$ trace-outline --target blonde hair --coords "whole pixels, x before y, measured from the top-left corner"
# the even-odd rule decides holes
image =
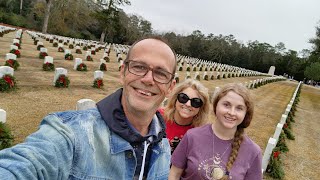
[[[192,125],[195,127],[201,126],[201,125],[205,124],[208,120],[207,121],[210,106],[209,103],[209,99],[208,90],[203,84],[196,80],[190,79],[188,79],[183,82],[177,85],[173,90],[168,99],[168,102],[164,109],[164,117],[169,121],[173,121],[176,108],[175,107],[177,99],[177,95],[184,90],[190,87],[191,88],[197,91],[198,94],[203,102],[203,104],[200,108],[198,114],[193,117]]]
[[[219,101],[222,97],[226,96],[227,93],[231,91],[234,92],[242,97],[245,103],[247,109],[246,114],[243,121],[237,126],[237,130],[234,137],[232,144],[231,143],[232,149],[228,161],[226,165],[226,171],[230,172],[231,168],[232,168],[233,164],[237,157],[239,149],[243,140],[244,130],[244,128],[246,128],[250,125],[253,115],[254,109],[254,105],[249,91],[244,85],[237,83],[231,83],[226,85],[220,89],[215,94],[213,101],[213,110],[216,115],[216,108]],[[222,179],[227,180],[229,175],[225,175]]]

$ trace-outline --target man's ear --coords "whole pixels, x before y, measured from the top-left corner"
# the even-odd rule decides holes
[[[176,84],[176,80],[174,78],[170,84],[170,86],[166,95],[167,99],[173,90]]]
[[[124,82],[125,74],[124,75],[125,71],[125,67],[123,63],[120,68],[120,82],[123,86]]]

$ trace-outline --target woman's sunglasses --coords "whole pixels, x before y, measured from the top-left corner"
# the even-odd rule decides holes
[[[188,102],[190,100],[191,102],[191,106],[195,108],[198,108],[202,106],[203,105],[203,101],[199,98],[193,98],[191,99],[184,93],[180,93],[177,95],[177,99],[180,103],[184,104]]]

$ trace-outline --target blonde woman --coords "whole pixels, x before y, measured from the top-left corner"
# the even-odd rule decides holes
[[[261,166],[262,160],[262,155],[260,147],[255,143],[244,133],[244,129],[249,126],[253,116],[253,103],[250,97],[248,89],[244,86],[240,84],[227,84],[216,93],[213,102],[213,111],[216,117],[215,123],[192,129],[187,132],[172,156],[171,161],[172,165],[169,176],[169,180],[178,179],[206,179],[215,180],[219,179],[254,180],[262,180]]]
[[[208,89],[197,80],[187,79],[187,80],[179,84],[175,87],[171,93],[166,106],[164,109],[160,109],[161,114],[164,115],[165,120],[166,124],[166,129],[167,137],[170,143],[172,152],[180,141],[184,135],[189,129],[200,126],[200,125],[204,125],[207,119],[209,111],[209,100]]]

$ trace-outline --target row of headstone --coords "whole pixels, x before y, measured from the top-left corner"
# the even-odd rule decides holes
[[[55,84],[55,83],[59,77],[60,75],[64,75],[64,76],[68,77],[68,73],[67,69],[63,68],[56,68],[55,71],[53,82],[54,86]],[[103,73],[102,71],[98,70],[94,72],[94,80],[98,78],[103,79],[104,74]],[[82,62],[79,60],[82,60],[78,58],[77,64],[78,63]]]
[[[48,41],[51,43],[56,43],[62,45],[68,45],[69,43],[69,47],[71,50],[74,46],[78,46],[78,48],[81,46],[89,47],[91,51],[92,50],[96,50],[99,49],[99,50],[107,46],[108,43],[102,44],[99,42],[91,40],[78,39],[69,37],[55,35],[49,34],[45,34],[37,32],[31,31],[26,31],[26,32],[38,41],[41,39]],[[71,45],[73,46],[70,46]]]
[[[280,134],[282,130],[287,118],[288,118],[288,115],[291,110],[293,104],[297,95],[297,94],[302,82],[299,82],[299,83],[292,97],[285,110],[284,114],[282,114],[280,121],[277,125],[273,136],[269,138],[268,143],[263,155],[262,164],[262,171],[263,173],[266,171],[270,158],[270,157],[272,154],[273,150],[276,146],[280,136]]]
[[[245,74],[240,72],[234,73],[236,72],[213,72],[207,73],[209,72],[203,72],[201,75],[200,72],[195,72],[192,76],[191,72],[187,71],[185,75],[185,79],[194,78],[192,79],[203,80],[213,80],[226,78],[239,77],[249,76],[249,74]],[[252,88],[256,86],[256,84],[263,83],[266,81],[271,80],[278,79],[276,78],[284,79],[283,77],[279,76],[280,77],[272,78],[265,78],[252,81],[251,80],[247,87]],[[175,79],[179,82],[179,72],[175,73]],[[119,68],[122,65],[123,61],[122,60],[119,64]]]
[[[6,26],[0,25],[0,37],[1,37],[5,34],[10,33],[8,32],[14,31],[17,29],[15,28],[8,27]]]
[[[64,45],[61,43],[59,43],[58,46],[58,51],[60,52],[64,52],[65,57],[70,56],[72,56],[71,50],[67,49],[64,49]],[[46,53],[48,56],[48,52],[47,48],[44,48],[43,43],[44,42],[37,41],[37,49],[40,48],[40,54],[42,53]],[[92,55],[92,51],[86,51],[85,58],[87,60],[91,61],[93,60]],[[103,59],[105,59],[105,57],[108,57],[108,54],[104,53],[103,55]],[[36,35],[29,32],[28,32],[31,37],[37,36]],[[76,53],[80,48],[80,46],[76,46]],[[70,58],[67,60],[71,60],[74,58]],[[66,57],[65,59],[67,59]]]
[[[229,65],[217,63],[215,62],[204,60],[203,60],[196,58],[189,57],[178,54],[177,53],[177,57],[178,61],[177,60],[178,69],[180,69],[186,62],[187,66],[187,69],[190,65],[191,66],[193,67],[189,67],[193,70],[200,67],[206,69],[212,69],[215,71],[232,72],[236,72],[241,71],[254,76],[261,75],[266,75],[268,74],[258,72],[256,71],[248,70],[244,68],[237,67]]]
[[[200,67],[204,68],[208,70],[209,69],[220,72],[233,72],[238,73],[239,71],[241,75],[244,74],[243,76],[249,76],[268,75],[266,74],[241,68],[224,64],[216,63],[217,62],[208,61],[196,58],[194,58],[177,54],[178,64],[179,69],[185,61],[186,62],[188,66],[192,64],[192,69],[195,69],[195,67]],[[59,42],[69,42],[74,43],[78,45],[80,44],[79,41],[84,42],[84,41],[74,39],[60,36],[56,36],[48,34],[45,34],[33,32],[27,32],[34,35],[35,36],[42,37],[46,39],[55,39],[61,41]],[[112,44],[115,52],[116,52],[117,60],[119,62],[124,59],[123,54],[127,54],[130,46],[126,45],[118,44]],[[106,59],[110,51],[110,44],[105,44],[106,46],[103,58]],[[85,43],[81,43],[84,44],[85,44],[90,47],[93,47],[91,43],[93,43],[96,48],[97,43],[94,43],[94,41],[88,41]],[[60,43],[59,47],[63,48],[63,44]],[[95,50],[95,48],[91,48],[91,52]],[[78,50],[79,48],[81,46],[78,46]]]

